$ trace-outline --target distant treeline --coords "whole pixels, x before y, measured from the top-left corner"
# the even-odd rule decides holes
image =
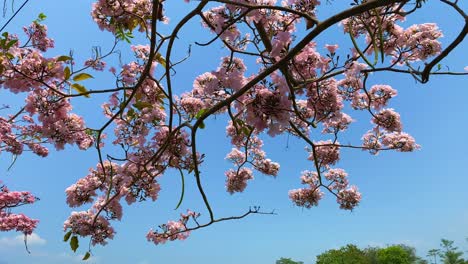
[[[318,255],[315,264],[468,264],[468,259],[464,260],[463,256],[464,252],[454,245],[454,242],[446,239],[441,239],[440,248],[429,250],[425,257],[417,256],[415,248],[404,244],[391,245],[384,247],[369,247],[362,249],[353,244],[349,244],[338,249],[332,249]],[[276,264],[305,264],[301,261],[295,261],[289,258],[282,258],[276,261]]]

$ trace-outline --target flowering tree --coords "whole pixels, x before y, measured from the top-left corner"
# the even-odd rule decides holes
[[[162,34],[160,28],[170,22],[164,13],[164,6],[172,4],[156,0],[98,0],[93,4],[91,15],[101,30],[111,32],[115,37],[115,46],[105,54],[96,50],[95,57],[82,61],[78,56],[66,55],[48,56],[53,53],[54,41],[48,37],[42,14],[23,30],[23,35],[3,32],[0,42],[0,83],[3,88],[15,94],[26,94],[25,104],[20,110],[0,117],[0,150],[17,156],[28,150],[42,157],[47,157],[49,146],[61,150],[68,144],[84,149],[95,148],[97,155],[97,165],[88,174],[66,189],[68,206],[75,207],[91,204],[88,210],[72,213],[64,224],[65,238],[76,251],[79,237],[89,237],[92,245],[104,244],[115,236],[112,221],[123,219],[122,203],[132,204],[149,199],[156,202],[160,188],[158,180],[168,169],[179,171],[182,179],[182,192],[177,209],[183,201],[185,175],[194,175],[207,217],[190,210],[181,214],[180,219],[168,222],[148,231],[147,240],[158,244],[188,237],[191,231],[222,221],[240,219],[252,214],[272,214],[254,207],[237,216],[218,217],[204,190],[200,172],[205,154],[197,150],[197,132],[205,128],[204,121],[215,115],[228,115],[226,131],[233,148],[226,158],[234,164],[226,173],[226,190],[232,194],[243,191],[256,172],[276,177],[281,165],[269,159],[263,149],[262,137],[286,134],[303,139],[312,170],[305,170],[299,178],[304,187],[289,191],[290,200],[297,206],[309,208],[317,205],[326,192],[334,196],[342,209],[351,210],[359,204],[361,197],[357,187],[350,184],[346,170],[337,167],[341,149],[348,148],[368,151],[373,155],[386,150],[409,152],[419,148],[412,136],[404,132],[399,113],[387,106],[390,99],[397,95],[397,89],[385,84],[369,85],[372,73],[388,72],[411,75],[418,82],[427,83],[432,75],[463,75],[467,72],[442,71],[440,64],[463,40],[468,31],[468,16],[456,0],[438,0],[452,9],[465,24],[458,36],[445,47],[441,43],[442,32],[436,24],[430,23],[402,27],[401,22],[424,7],[426,0],[353,0],[350,7],[326,19],[319,19],[315,13],[322,7],[319,0],[289,0],[278,4],[273,0],[202,0],[179,21],[169,23],[175,25],[169,35]],[[221,42],[226,50],[217,69],[209,69],[194,80],[192,90],[176,95],[172,86],[173,72],[182,61],[172,59],[179,32],[193,19],[201,19],[201,28],[212,32],[213,38],[199,47]],[[4,185],[0,190],[0,231],[16,230],[30,235],[39,221],[11,212],[14,207],[35,202],[34,196],[28,192],[12,192]],[[103,114],[109,119],[98,128],[89,128],[83,117],[71,111],[78,97],[88,98],[106,93],[108,100],[102,103]],[[340,135],[353,123],[352,110],[368,112],[373,127],[353,144],[340,144]],[[323,48],[316,45],[315,38],[337,25],[350,41],[339,45],[353,45],[350,53],[340,49],[332,40]],[[108,89],[88,89],[81,82],[94,77],[93,72],[106,70],[115,78],[115,87]],[[123,65],[108,65],[117,44],[131,50],[135,60]],[[132,41],[133,33],[146,37],[146,43],[124,44]],[[253,61],[254,73],[247,75],[246,60]],[[317,131],[321,132],[320,141],[312,136]],[[111,155],[107,148],[122,150]]]

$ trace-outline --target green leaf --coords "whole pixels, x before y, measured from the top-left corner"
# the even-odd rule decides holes
[[[71,230],[67,232],[64,236],[63,241],[66,242],[68,241],[72,233],[72,231]]]
[[[164,67],[166,67],[166,61],[162,56],[160,53],[157,53],[155,56],[155,60],[159,63]]]
[[[46,19],[47,17],[44,13],[40,13],[38,16],[38,21],[42,21]]]
[[[79,245],[78,238],[77,236],[73,236],[70,241],[70,246],[73,251],[76,252],[77,248],[78,250]]]
[[[66,61],[72,60],[72,58],[68,56],[62,55],[61,57],[60,55],[57,59],[57,62]]]
[[[91,75],[86,73],[80,73],[76,75],[73,78],[74,81],[79,82],[77,81],[81,81],[91,78],[95,78]]]
[[[9,49],[19,41],[16,39],[14,39],[10,41],[5,47],[5,49]]]
[[[138,103],[137,101],[134,105],[133,103],[133,107],[134,107],[141,111],[143,109],[148,107],[152,107],[152,104],[148,102],[140,101]]]
[[[207,109],[201,109],[195,116],[197,119],[201,117],[206,111],[207,113]]]
[[[249,134],[251,133],[249,128],[245,126],[243,127],[241,128],[243,129],[241,129],[243,133],[247,136],[251,135]]]
[[[127,116],[132,119],[136,118],[135,117],[135,110],[131,108],[131,110],[130,108],[127,112]]]
[[[75,83],[70,86],[79,93],[81,93],[79,94],[85,93],[89,91],[83,86],[79,84]],[[88,94],[83,95],[87,98],[90,98],[90,95]]]
[[[202,121],[199,126],[200,129],[204,129],[205,127],[205,125],[203,121]]]
[[[87,252],[86,253],[82,259],[83,260],[88,260],[89,259],[91,255],[89,251]]]
[[[64,79],[67,80],[69,79],[71,75],[71,71],[69,67],[67,67],[69,66],[65,67],[64,72]]]

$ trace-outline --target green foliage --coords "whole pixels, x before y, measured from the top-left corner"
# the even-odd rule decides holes
[[[0,48],[7,51],[8,50],[19,41],[16,39],[11,39],[11,38],[8,32],[5,32],[1,34],[3,38],[0,39]],[[11,53],[10,55],[12,56]]]
[[[88,91],[84,86],[77,83],[75,83],[71,85],[71,89],[72,88],[78,92],[78,93],[82,94],[88,92]],[[84,94],[84,98],[85,97],[89,98],[91,96],[88,94]]]
[[[118,27],[115,33],[116,38],[120,40],[126,41],[127,43],[131,43],[131,39],[134,38],[132,31],[133,30],[126,30],[121,27]]]
[[[58,62],[63,62],[70,61],[73,59],[69,56],[61,55],[63,56],[59,56],[56,60]]]
[[[73,78],[74,81],[76,82],[85,80],[91,78],[93,78],[93,76],[89,74],[85,73],[80,73],[76,75]]]
[[[454,241],[451,241],[446,239],[442,239],[441,241],[441,245],[442,249],[439,253],[440,259],[441,259],[443,264],[464,264],[467,262],[461,257],[463,256],[463,252],[458,250],[458,249],[459,248],[454,246]]]
[[[78,237],[76,236],[72,236],[70,242],[70,247],[75,253],[77,249],[78,249],[79,245]]]
[[[67,242],[72,234],[72,231],[71,230],[67,232],[64,236],[63,241],[66,242]]]
[[[304,262],[300,261],[294,261],[290,259],[292,258],[281,258],[275,262],[277,263],[275,264],[304,264]]]
[[[406,245],[400,244],[402,245],[392,245],[384,248],[374,247],[368,247],[364,249],[360,249],[354,245],[348,245],[337,250],[333,249],[325,252],[318,256],[317,257],[317,264],[427,264],[428,262],[418,257],[415,252],[415,249]]]
[[[377,253],[377,259],[379,264],[413,264],[414,262],[411,257],[410,253],[402,247],[398,245],[394,245],[396,246],[390,246],[386,248],[382,249],[380,249]]]
[[[47,17],[44,13],[40,13],[36,19],[37,20],[35,20],[32,22],[38,23],[43,22]]]
[[[71,75],[71,71],[69,67],[68,66],[64,68],[64,79],[67,80],[69,79]]]
[[[89,251],[87,252],[86,253],[82,259],[83,260],[88,260],[89,259],[91,255]]]
[[[337,250],[332,249],[323,253],[317,257],[317,264],[372,264],[364,251],[360,249],[354,245],[350,244]]]

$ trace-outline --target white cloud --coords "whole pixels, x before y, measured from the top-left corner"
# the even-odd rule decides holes
[[[65,253],[61,253],[53,257],[62,263],[74,263],[81,264],[85,263],[83,260],[84,254],[77,254]],[[97,264],[101,261],[100,260],[98,256],[91,256],[91,258],[86,261],[86,263],[87,264]]]
[[[18,236],[10,237],[4,237],[0,238],[0,245],[3,246],[11,246],[9,247],[16,246],[24,246],[24,235],[16,235]],[[42,238],[38,235],[38,234],[34,233],[27,237],[27,240],[28,246],[33,245],[42,245],[46,244],[46,240]]]

